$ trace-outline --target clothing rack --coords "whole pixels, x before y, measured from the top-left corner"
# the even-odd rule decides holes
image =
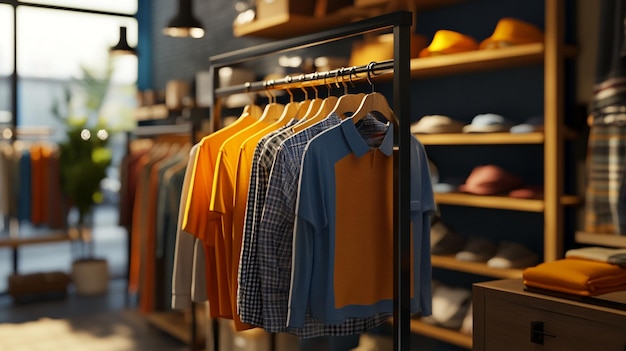
[[[11,247],[12,274],[17,275],[19,272],[19,248],[27,245],[53,243],[68,241],[72,240],[66,229],[52,229],[48,231],[46,235],[34,237],[30,235],[25,236],[20,234],[20,224],[18,219],[14,217],[9,217],[7,225],[8,233],[8,238],[0,237],[0,247]],[[0,127],[0,141],[9,143],[13,145],[18,141],[26,141],[30,142],[47,141],[54,135],[56,129],[46,126],[17,126],[15,118],[11,118],[11,125]]]
[[[165,136],[184,136],[194,145],[197,141],[197,134],[200,129],[198,121],[192,118],[181,123],[138,126],[131,132],[127,133],[126,153],[130,153],[130,141],[133,136],[139,138],[157,138]],[[197,330],[198,322],[198,318],[196,310],[197,303],[192,302],[190,309],[190,323],[189,327],[190,333],[188,345],[189,344],[190,351],[197,351],[198,335]],[[131,250],[130,235],[128,235],[127,250],[127,257],[131,258]],[[130,276],[130,265],[127,270],[127,276]],[[127,228],[129,234],[131,229]]]
[[[411,264],[410,197],[410,90],[410,28],[412,24],[412,13],[407,11],[399,11],[363,20],[325,31],[285,40],[265,44],[210,57],[210,73],[213,79],[211,99],[214,103],[212,112],[213,126],[219,120],[221,111],[218,97],[238,93],[275,89],[284,89],[293,85],[301,86],[304,81],[323,85],[325,77],[346,76],[381,69],[393,69],[393,101],[392,106],[395,114],[394,129],[394,153],[393,157],[394,177],[394,198],[393,202],[394,224],[394,262],[393,279],[394,283],[393,326],[394,351],[410,350],[410,298]],[[224,88],[218,88],[218,78],[217,71],[222,67],[230,66],[253,60],[267,55],[311,47],[371,32],[384,31],[392,31],[394,38],[394,60],[384,63],[374,63],[369,65],[326,72],[318,72],[280,80],[255,82]],[[218,350],[217,338],[214,337],[215,349]]]

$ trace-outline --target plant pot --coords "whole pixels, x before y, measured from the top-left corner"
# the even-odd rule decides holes
[[[108,291],[109,277],[108,262],[104,259],[83,259],[72,262],[72,281],[76,289],[77,294],[82,295],[100,295]]]

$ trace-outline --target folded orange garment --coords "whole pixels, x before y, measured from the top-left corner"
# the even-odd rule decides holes
[[[593,296],[621,290],[626,290],[626,269],[617,265],[602,262],[573,258],[566,258],[564,259],[543,263],[533,267],[526,268],[523,272],[524,285],[551,290],[580,295]]]

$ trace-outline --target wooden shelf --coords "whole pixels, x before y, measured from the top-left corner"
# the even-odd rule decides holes
[[[595,245],[613,247],[622,248],[626,248],[626,236],[610,234],[606,234],[590,233],[579,231],[575,235],[576,242],[583,244]]]
[[[52,243],[69,241],[74,239],[66,232],[62,231],[53,232],[46,235],[38,236],[33,236],[14,238],[0,238],[0,247],[8,247],[17,248],[21,246],[30,245]]]
[[[544,141],[544,134],[539,132],[532,133],[519,134],[513,133],[459,133],[437,134],[414,134],[417,139],[424,145],[483,145],[506,144],[542,144]]]
[[[321,19],[311,16],[292,14],[278,14],[270,18],[260,19],[254,21],[243,25],[233,25],[233,32],[235,37],[248,36],[252,36],[276,39],[282,39],[311,33],[328,29],[348,23],[357,17],[366,17],[370,15],[368,10],[352,8],[347,8],[336,12]]]
[[[170,116],[170,111],[165,104],[155,104],[157,105],[143,106],[137,107],[134,111],[133,116],[136,121],[156,120],[165,119]]]
[[[489,277],[500,278],[518,278],[522,277],[522,269],[507,269],[493,268],[486,265],[486,263],[461,261],[452,256],[442,256],[432,255],[431,258],[432,266],[434,267],[465,272]]]
[[[477,195],[462,193],[435,193],[435,199],[438,204],[465,206],[499,209],[534,212],[543,212],[545,207],[543,199],[528,199],[514,198],[506,196],[499,196]],[[562,197],[561,204],[568,206],[575,206],[582,203],[581,199],[576,196],[567,195]]]
[[[436,134],[412,134],[424,145],[437,145],[441,146],[450,145],[516,145],[543,144],[545,140],[544,132],[520,133],[497,132],[499,133],[458,133]],[[569,128],[564,131],[565,139],[573,140],[577,137],[577,133]]]
[[[283,39],[312,33],[328,29],[362,19],[375,16],[382,14],[381,10],[376,8],[389,2],[389,0],[372,2],[371,6],[358,7],[350,6],[339,10],[333,13],[320,17],[283,13],[268,18],[260,19],[241,25],[233,25],[233,33],[235,37],[247,36],[251,36],[275,39]],[[421,10],[445,6],[461,2],[464,0],[415,0],[416,9]]]
[[[490,50],[478,50],[438,56],[411,59],[411,73],[413,78],[420,78],[436,76],[452,75],[461,73],[485,71],[541,63],[544,59],[544,43],[534,43]],[[576,49],[571,46],[565,46],[564,51],[565,57],[574,57],[576,53]]]
[[[412,332],[459,346],[468,349],[472,350],[472,336],[461,333],[461,332],[429,324],[413,318],[410,323],[410,328]]]

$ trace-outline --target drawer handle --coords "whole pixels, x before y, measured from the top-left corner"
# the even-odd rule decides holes
[[[536,344],[543,345],[544,343],[544,337],[556,337],[556,335],[544,332],[544,323],[540,321],[535,321],[531,322],[531,342]]]

